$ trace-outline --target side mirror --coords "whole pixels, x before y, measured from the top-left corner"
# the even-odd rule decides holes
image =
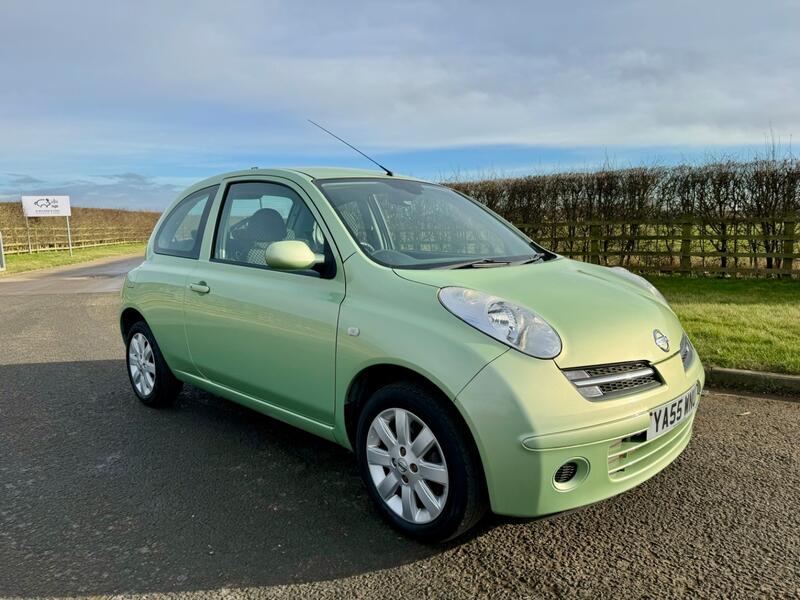
[[[284,270],[302,270],[311,268],[318,263],[318,258],[304,241],[297,240],[286,240],[272,243],[266,250],[266,261],[267,265],[275,269]]]

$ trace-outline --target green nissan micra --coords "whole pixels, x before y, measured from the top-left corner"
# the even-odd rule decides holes
[[[450,539],[472,527],[489,508],[498,514],[531,517],[563,511],[607,498],[639,484],[668,466],[688,444],[705,373],[675,314],[652,284],[628,271],[571,261],[543,248],[481,204],[443,186],[370,171],[325,168],[251,169],[210,178],[185,191],[161,217],[149,242],[145,261],[129,273],[123,288],[120,322],[134,394],[147,406],[162,406],[172,401],[186,382],[353,449],[369,495],[387,521],[405,534],[428,542]]]

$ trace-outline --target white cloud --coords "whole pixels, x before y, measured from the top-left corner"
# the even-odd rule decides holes
[[[304,122],[313,117],[369,148],[386,151],[488,144],[570,146],[701,146],[760,144],[770,126],[785,138],[800,129],[800,83],[796,76],[800,47],[796,30],[800,8],[795,2],[755,3],[741,0],[697,2],[577,1],[566,4],[535,2],[406,2],[300,3],[245,1],[156,2],[114,3],[98,0],[75,3],[14,0],[4,3],[0,32],[4,50],[0,63],[0,170],[40,173],[55,169],[112,173],[124,168],[143,172],[148,165],[216,164],[236,155],[285,152],[297,156],[341,151]]]
[[[84,206],[124,208],[131,210],[162,210],[168,201],[174,198],[182,188],[188,187],[188,183],[169,182],[132,173],[125,173],[114,176],[71,180],[56,180],[52,182],[45,182],[28,176],[18,175],[4,184],[0,177],[0,189],[18,190],[14,193],[0,193],[0,201],[18,201],[21,194],[35,195],[62,194],[71,196],[73,203]]]

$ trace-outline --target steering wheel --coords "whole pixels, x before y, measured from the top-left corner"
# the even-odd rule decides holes
[[[360,246],[366,250],[371,254],[375,252],[376,251],[374,247],[370,244],[366,242],[360,242]]]

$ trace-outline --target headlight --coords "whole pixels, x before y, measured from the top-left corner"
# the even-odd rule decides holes
[[[694,348],[685,332],[684,331],[680,344],[680,354],[685,371],[689,369],[693,361],[695,352]]]
[[[555,358],[561,352],[562,346],[560,337],[552,327],[538,315],[532,311],[509,302],[501,298],[470,289],[455,287],[441,288],[438,299],[447,310],[473,327],[511,347],[536,358],[547,359]]]
[[[666,305],[668,305],[668,303],[664,296],[659,292],[657,288],[644,278],[629,271],[623,267],[612,267],[611,270],[631,282],[646,290]]]

